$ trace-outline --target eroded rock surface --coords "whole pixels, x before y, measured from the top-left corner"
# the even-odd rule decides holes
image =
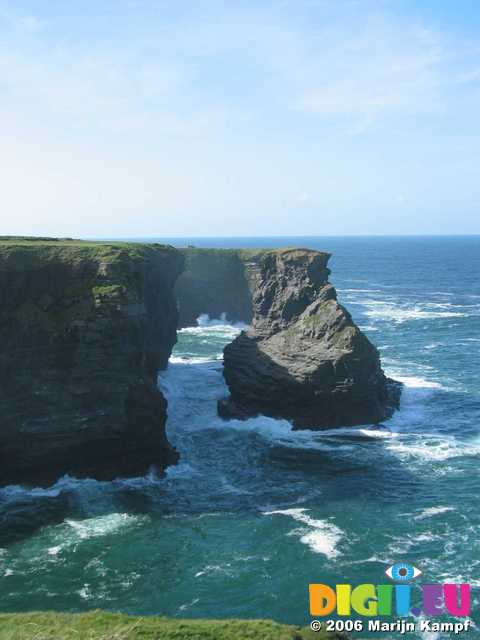
[[[17,241],[0,241],[0,325],[2,341],[0,352],[0,484],[15,483],[49,484],[65,473],[102,479],[143,474],[153,464],[161,471],[178,458],[165,435],[166,401],[157,387],[157,372],[165,367],[176,339],[177,312],[173,286],[183,266],[183,256],[171,247],[62,241]]]
[[[400,386],[387,378],[381,368],[378,351],[354,323],[348,311],[338,303],[335,289],[328,281],[329,270],[327,266],[330,254],[304,249],[285,249],[260,253],[247,263],[252,296],[253,322],[249,330],[240,334],[224,351],[224,374],[231,396],[219,402],[219,414],[226,418],[245,418],[259,414],[290,419],[297,428],[322,428],[378,422],[390,416],[398,405]]]

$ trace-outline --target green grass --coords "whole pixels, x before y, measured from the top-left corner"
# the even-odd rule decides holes
[[[219,264],[226,264],[230,262],[252,260],[270,252],[270,249],[254,248],[256,249],[239,249],[217,248],[201,248],[191,246],[177,249],[185,256],[186,268],[196,268],[203,263],[211,265],[211,260],[215,261]],[[204,261],[208,258],[208,263]]]
[[[16,236],[0,236],[0,245],[7,246],[42,246],[55,248],[56,247],[78,247],[85,248],[89,247],[96,248],[108,247],[120,249],[131,249],[137,247],[154,246],[158,247],[171,248],[171,245],[164,245],[157,243],[147,243],[110,240],[88,240],[67,238]]]
[[[100,261],[106,263],[121,260],[125,258],[141,260],[159,249],[166,251],[176,251],[173,247],[167,245],[114,241],[91,241],[74,239],[36,238],[0,236],[0,253],[1,269],[33,269],[50,261],[60,261],[72,264],[90,260]]]
[[[316,633],[307,628],[302,628],[290,625],[284,625],[268,620],[180,620],[158,617],[136,617],[99,611],[95,611],[84,614],[43,613],[9,614],[0,614],[0,640],[328,640],[346,638],[341,634],[328,634],[323,631]]]

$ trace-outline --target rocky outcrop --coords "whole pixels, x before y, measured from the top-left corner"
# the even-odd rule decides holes
[[[66,473],[103,479],[143,474],[152,464],[161,472],[178,459],[165,434],[167,403],[157,385],[157,372],[166,366],[176,339],[176,326],[192,326],[202,312],[216,318],[225,312],[229,320],[251,322],[251,328],[226,347],[224,375],[232,396],[219,403],[219,413],[225,417],[248,417],[259,413],[291,419],[297,427],[315,428],[376,422],[389,416],[398,402],[399,389],[383,375],[376,349],[356,327],[347,311],[337,302],[334,288],[328,283],[328,254],[305,250],[219,250],[190,248],[180,251],[167,246],[0,237],[0,327],[2,338],[0,353],[0,484],[15,483],[49,484]],[[24,506],[20,505],[18,515],[26,521]]]
[[[0,355],[0,484],[27,482],[46,485],[65,473],[104,479],[143,473],[153,464],[161,471],[178,458],[165,435],[166,401],[156,384],[157,371],[165,367],[176,339],[177,311],[172,287],[183,266],[183,256],[171,247],[157,245],[111,244],[74,241],[31,241],[23,240],[0,240],[0,325],[2,340]]]
[[[4,491],[0,499],[0,547],[6,545],[29,536],[41,527],[61,523],[75,508],[75,503],[68,491],[60,490],[49,495],[46,491],[45,495],[35,493],[30,491],[18,492],[18,495],[5,496]]]
[[[230,391],[230,397],[219,402],[219,414],[223,417],[245,418],[259,414],[290,419],[297,428],[322,428],[378,422],[390,416],[399,403],[399,386],[386,378],[381,368],[377,350],[355,324],[347,310],[338,303],[335,290],[328,280],[328,254],[310,250],[286,249],[260,253],[251,259],[247,265],[252,296],[253,320],[251,328],[237,337],[224,351],[224,376]]]

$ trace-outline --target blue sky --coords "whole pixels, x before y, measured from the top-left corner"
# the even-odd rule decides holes
[[[480,233],[480,12],[477,0],[168,0],[0,1],[0,233],[45,234],[82,236],[271,235]]]

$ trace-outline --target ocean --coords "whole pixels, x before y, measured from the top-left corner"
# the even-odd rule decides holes
[[[224,422],[216,416],[216,400],[228,393],[222,376],[222,349],[243,328],[222,318],[199,317],[198,326],[181,330],[168,369],[160,374],[159,383],[169,401],[168,435],[182,457],[163,480],[150,473],[145,477],[105,482],[64,477],[49,489],[0,488],[0,505],[5,510],[22,498],[34,506],[68,491],[70,511],[62,521],[42,528],[32,535],[14,540],[0,548],[0,611],[23,611],[35,609],[82,611],[98,608],[145,615],[162,614],[176,617],[267,618],[298,624],[309,624],[308,583],[385,583],[387,566],[405,560],[421,570],[420,583],[469,582],[473,588],[473,620],[480,626],[480,511],[477,504],[480,493],[480,237],[305,237],[293,238],[148,238],[181,246],[230,247],[302,246],[332,252],[330,280],[358,325],[379,349],[386,374],[405,383],[400,410],[381,427],[364,426],[319,432],[293,431],[288,422],[264,417],[244,421]],[[440,634],[418,634],[426,640],[448,637]],[[479,627],[467,637],[480,638]]]

